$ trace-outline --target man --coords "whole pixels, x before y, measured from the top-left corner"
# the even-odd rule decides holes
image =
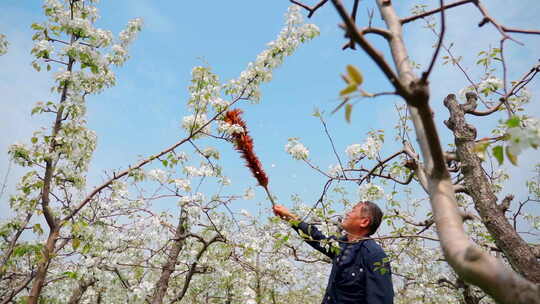
[[[392,304],[394,295],[390,268],[386,254],[380,246],[372,239],[364,239],[374,233],[380,225],[383,213],[377,205],[368,201],[357,203],[352,210],[347,213],[341,224],[345,235],[339,238],[324,236],[315,226],[299,221],[299,218],[282,205],[274,205],[273,210],[276,215],[292,223],[293,228],[298,232],[308,236],[304,238],[309,245],[332,259],[332,268],[325,294],[322,304]],[[329,244],[332,239],[339,243],[339,250],[332,249]]]

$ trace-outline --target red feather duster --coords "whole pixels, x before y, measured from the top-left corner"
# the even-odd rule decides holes
[[[261,163],[256,155],[253,150],[253,139],[249,136],[247,127],[245,121],[242,120],[240,116],[242,112],[240,109],[233,109],[235,110],[230,110],[225,113],[225,121],[229,124],[235,124],[240,126],[245,130],[240,133],[234,133],[232,136],[235,141],[236,146],[236,150],[240,152],[242,157],[246,160],[246,165],[250,170],[259,183],[262,187],[267,188],[269,182],[268,177],[264,171]]]

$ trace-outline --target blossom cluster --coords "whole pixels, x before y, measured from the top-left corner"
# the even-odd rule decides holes
[[[328,173],[329,176],[333,178],[339,178],[343,176],[344,174],[342,166],[340,164],[336,164],[334,165],[330,165],[327,173]]]
[[[345,151],[348,156],[350,161],[352,162],[360,160],[362,157],[366,156],[370,159],[375,159],[382,147],[383,142],[383,138],[380,133],[374,132],[370,132],[368,136],[363,144],[353,144],[347,147]]]
[[[508,149],[510,153],[516,156],[520,154],[524,150],[530,147],[537,149],[540,145],[540,120],[530,117],[528,118],[524,118],[521,125],[513,127],[508,127],[507,132],[508,138],[506,142]]]
[[[285,16],[285,26],[281,31],[276,39],[268,44],[268,48],[258,55],[255,61],[249,63],[247,69],[241,73],[240,77],[231,81],[225,85],[225,93],[235,96],[245,96],[255,102],[259,101],[260,97],[259,87],[261,83],[270,81],[272,78],[272,71],[283,63],[285,57],[291,55],[297,48],[300,44],[308,41],[319,35],[319,29],[314,24],[303,24],[303,18],[297,5],[290,6]]]
[[[268,48],[258,55],[255,61],[248,64],[247,69],[240,73],[240,77],[222,85],[216,75],[212,73],[209,67],[198,66],[192,69],[192,80],[188,88],[190,95],[187,104],[194,113],[183,118],[182,127],[190,133],[197,130],[208,121],[206,114],[212,109],[218,114],[224,111],[231,103],[241,99],[246,99],[257,102],[260,98],[259,87],[261,83],[270,81],[272,77],[272,71],[283,63],[284,59],[295,51],[299,45],[312,39],[319,34],[318,28],[312,24],[304,24],[298,6],[291,6],[285,16],[285,25],[276,39],[268,44]],[[218,133],[232,135],[242,131],[239,126],[225,124],[218,118]],[[222,93],[233,97],[231,102],[222,97]],[[198,133],[209,133],[211,127],[207,128]],[[204,134],[195,134],[194,137],[202,137]]]
[[[297,138],[289,138],[287,143],[285,146],[285,151],[289,154],[295,159],[300,160],[306,160],[309,156],[309,151],[302,143],[301,144]]]
[[[379,186],[372,183],[363,183],[359,188],[359,192],[360,200],[363,201],[373,201],[378,200],[384,197],[384,192],[383,188]]]
[[[244,128],[241,126],[237,124],[232,124],[220,120],[217,124],[217,129],[218,133],[223,134],[232,135],[245,132]]]

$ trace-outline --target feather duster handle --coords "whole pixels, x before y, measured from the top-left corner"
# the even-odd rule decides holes
[[[237,125],[242,127],[243,132],[237,132],[232,134],[234,141],[236,150],[240,153],[242,158],[246,161],[246,165],[257,180],[260,186],[264,188],[273,206],[276,205],[269,191],[268,186],[269,179],[262,167],[262,164],[254,152],[253,145],[253,140],[249,134],[245,121],[240,116],[243,112],[239,109],[235,109],[226,112],[224,121],[231,125]]]

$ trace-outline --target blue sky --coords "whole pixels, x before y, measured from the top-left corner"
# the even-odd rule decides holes
[[[89,186],[96,185],[103,177],[103,170],[125,168],[141,157],[160,151],[182,137],[184,133],[179,126],[182,117],[188,114],[186,110],[187,88],[192,67],[207,63],[223,82],[235,78],[278,33],[283,23],[283,16],[289,4],[286,0],[260,1],[196,1],[102,0],[99,6],[102,17],[97,25],[117,34],[132,17],[143,17],[145,25],[131,49],[131,59],[117,71],[117,86],[88,99],[88,123],[100,138],[89,175]],[[350,62],[359,67],[365,75],[365,88],[372,93],[389,90],[389,84],[362,52],[341,51],[343,33],[337,26],[339,19],[333,8],[327,4],[311,20],[321,28],[321,36],[303,46],[275,72],[273,81],[263,86],[261,104],[240,104],[255,141],[256,149],[270,177],[270,187],[286,206],[292,193],[298,193],[308,203],[318,198],[325,179],[304,165],[291,159],[283,150],[288,137],[298,137],[311,151],[311,159],[324,170],[336,162],[321,125],[311,114],[316,107],[329,113],[338,103],[338,93],[344,86],[339,76]],[[30,23],[43,20],[40,1],[3,0],[0,4],[0,33],[5,33],[10,43],[8,54],[0,57],[0,103],[2,111],[0,146],[0,177],[4,176],[8,166],[7,147],[16,141],[26,142],[33,129],[49,124],[47,119],[30,117],[30,110],[35,101],[49,99],[50,73],[33,71],[30,65],[31,34]],[[395,96],[373,100],[363,100],[356,104],[351,125],[345,122],[342,113],[326,117],[338,151],[345,157],[344,150],[350,143],[361,143],[370,129],[387,129],[386,155],[396,147],[391,129],[395,115],[394,104],[402,102]],[[496,48],[499,38],[491,26],[476,27],[482,17],[470,6],[448,11],[447,42],[455,41],[455,53],[462,55],[473,76],[481,75],[473,65],[477,53],[490,45]],[[441,101],[449,93],[456,93],[467,84],[459,71],[450,66],[437,67],[432,79],[432,102],[440,132],[446,144],[450,143],[449,132],[441,123],[448,115]],[[537,16],[540,10],[536,0],[515,1],[510,8],[507,1],[498,0],[485,3],[493,17],[503,24],[514,27],[540,28]],[[509,78],[514,80],[538,60],[540,37],[515,35],[525,46],[508,43],[508,58],[516,58],[509,67]],[[415,62],[425,65],[429,62],[435,38],[418,23],[406,27],[406,43]],[[234,150],[222,148],[224,170],[232,179],[234,192],[256,185]],[[508,189],[522,188],[524,178],[529,175],[536,158],[534,151],[522,156],[520,168],[510,168],[519,176],[510,182]],[[538,84],[531,87],[534,98],[528,110],[539,118]],[[11,191],[21,170],[12,168],[8,184]],[[408,0],[407,4],[397,3],[402,16],[407,16],[412,5]],[[252,202],[238,202],[236,207],[254,210]],[[366,7],[360,7],[359,20],[366,20]],[[372,37],[378,47],[385,46],[380,38]],[[263,200],[263,191],[257,191],[257,201]],[[424,2],[432,6],[439,2],[430,0]],[[489,136],[480,128],[479,136]],[[0,200],[3,205],[8,196],[4,195]],[[374,22],[380,22],[376,12]]]

